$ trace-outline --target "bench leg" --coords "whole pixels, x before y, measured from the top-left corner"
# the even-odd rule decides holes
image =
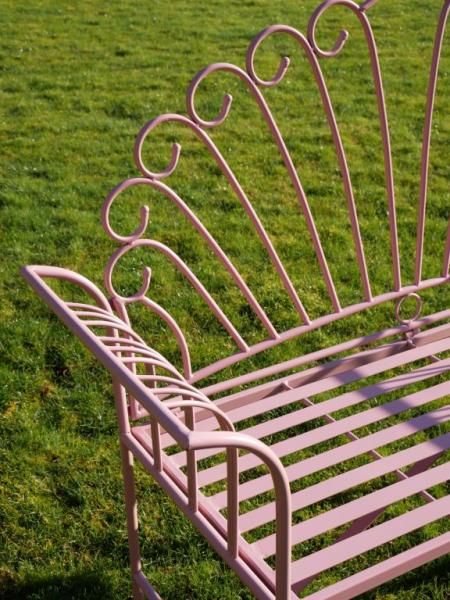
[[[121,443],[122,468],[124,483],[127,524],[129,551],[130,563],[132,579],[132,594],[134,600],[144,600],[144,595],[136,581],[136,574],[141,572],[141,564],[138,531],[138,527],[137,504],[133,472],[133,457],[130,451]]]

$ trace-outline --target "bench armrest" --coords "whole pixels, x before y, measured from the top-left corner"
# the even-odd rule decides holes
[[[239,483],[238,460],[238,450],[244,450],[254,454],[267,466],[272,477],[275,493],[276,519],[276,591],[277,599],[288,598],[290,593],[291,531],[291,495],[289,481],[284,467],[277,455],[265,444],[259,440],[243,433],[231,431],[219,431],[209,432],[191,431],[188,438],[188,450],[193,451],[203,449],[226,448],[228,455],[227,487],[228,499],[228,539],[230,551],[237,554],[239,503],[238,487]]]

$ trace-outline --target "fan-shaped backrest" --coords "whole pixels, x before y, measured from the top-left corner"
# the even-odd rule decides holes
[[[422,272],[431,128],[440,56],[450,5],[450,1],[446,0],[441,11],[435,39],[429,82],[423,138],[414,281],[406,285],[402,282],[391,146],[381,70],[375,40],[367,12],[377,0],[367,0],[360,5],[350,0],[326,0],[312,14],[306,35],[287,25],[274,25],[265,29],[255,37],[248,48],[245,70],[230,63],[215,63],[200,71],[193,79],[187,91],[187,116],[176,114],[163,114],[148,122],[139,133],[135,147],[135,161],[142,176],[124,181],[109,194],[103,207],[102,220],[107,234],[121,245],[111,257],[105,270],[105,284],[119,313],[126,320],[126,306],[134,302],[143,304],[165,321],[179,344],[186,378],[193,381],[301,334],[390,300],[399,301],[420,291],[447,282],[450,258],[450,234],[442,251],[442,270],[430,279],[422,279]],[[282,58],[273,79],[264,80],[257,75],[254,57],[262,43],[275,34],[286,34],[295,40],[304,53],[313,73],[333,142],[342,178],[362,294],[358,302],[342,306],[306,193],[280,129],[261,90],[277,86],[285,77],[289,67],[289,58]],[[233,98],[226,93],[219,114],[212,120],[202,119],[196,107],[196,94],[199,87],[210,75],[219,72],[227,72],[238,78],[251,94],[274,141],[297,199],[332,307],[332,312],[316,318],[310,317],[302,299],[256,209],[226,160],[208,132],[224,123],[230,113]],[[386,189],[386,226],[389,230],[391,289],[377,296],[373,293],[346,154],[320,63],[321,59],[336,57],[342,51],[348,36],[347,32],[341,31],[332,50],[326,51],[320,48],[316,40],[316,28],[323,14],[336,4],[348,8],[358,20],[366,39],[376,100],[383,151]],[[300,321],[298,326],[278,331],[242,274],[193,210],[164,180],[176,172],[181,152],[181,144],[173,143],[171,161],[164,170],[155,173],[145,165],[142,153],[144,144],[154,131],[164,122],[176,123],[187,128],[204,146],[222,173],[250,221]],[[131,235],[118,235],[110,223],[111,206],[120,193],[137,186],[147,186],[163,195],[180,211],[187,223],[202,236],[215,258],[227,271],[249,308],[266,332],[266,340],[253,344],[249,344],[205,286],[176,252],[161,242],[146,237],[149,220],[149,208],[141,207],[140,224]],[[125,298],[114,289],[112,278],[116,263],[127,253],[144,246],[165,256],[185,278],[207,304],[235,344],[237,352],[193,374],[186,334],[165,308],[151,299],[150,285],[151,271],[145,268],[142,288],[133,296]]]

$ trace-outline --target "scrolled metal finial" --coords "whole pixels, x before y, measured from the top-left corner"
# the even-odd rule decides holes
[[[284,77],[288,69],[290,62],[289,57],[285,56],[280,59],[279,65],[276,73],[272,79],[268,80],[263,80],[257,75],[254,64],[254,59],[256,51],[262,42],[271,35],[279,31],[283,31],[287,28],[282,25],[273,25],[261,31],[251,42],[248,49],[246,57],[246,67],[249,75],[260,87],[271,87],[280,83]]]
[[[194,122],[205,128],[211,128],[222,124],[228,116],[233,99],[232,94],[225,94],[223,98],[222,106],[218,115],[215,119],[209,120],[202,119],[198,114],[195,107],[195,96],[199,85],[208,75],[214,72],[223,70],[227,71],[234,66],[227,63],[215,63],[201,70],[192,80],[188,88],[186,97],[187,109],[189,115]]]
[[[178,143],[173,143],[172,148],[171,158],[167,167],[163,171],[155,172],[148,169],[145,165],[142,158],[142,150],[144,142],[149,133],[162,122],[174,120],[173,119],[179,115],[167,114],[163,114],[145,124],[138,134],[135,142],[134,153],[135,163],[137,167],[143,175],[152,179],[160,180],[169,176],[176,170],[179,161],[181,150],[181,145]]]
[[[130,296],[124,297],[116,291],[112,282],[112,277],[115,267],[122,256],[137,246],[135,245],[137,244],[131,243],[119,248],[113,253],[108,261],[104,271],[104,282],[107,290],[111,297],[115,298],[124,303],[130,303],[142,300],[148,292],[151,281],[152,272],[150,267],[146,266],[142,269],[142,273],[143,283],[137,292]]]
[[[110,211],[112,204],[117,196],[123,191],[135,185],[142,183],[145,181],[140,178],[132,178],[122,182],[111,191],[106,198],[102,208],[101,218],[102,224],[106,232],[113,240],[123,244],[128,244],[140,238],[145,232],[147,228],[149,220],[149,207],[145,205],[140,207],[140,223],[133,233],[127,236],[123,236],[115,232],[110,223]]]
[[[321,16],[331,7],[335,5],[340,5],[348,7],[361,19],[365,10],[374,2],[370,0],[362,5],[361,6],[351,0],[327,0],[316,8],[311,17],[308,24],[308,39],[313,49],[317,55],[323,58],[328,58],[337,56],[344,46],[349,36],[348,30],[341,30],[332,49],[328,51],[322,50],[317,43],[315,34],[317,24]]]
[[[150,240],[137,240],[121,247],[114,251],[107,263],[104,272],[104,283],[107,290],[112,298],[120,303],[126,304],[130,304],[134,302],[139,302],[144,305],[163,320],[168,325],[174,336],[181,354],[185,378],[192,378],[192,372],[190,355],[186,339],[181,329],[173,317],[163,308],[158,304],[146,296],[151,282],[152,272],[151,268],[147,266],[143,267],[142,272],[143,283],[139,289],[135,294],[128,296],[119,295],[112,282],[114,269],[121,258],[127,253],[136,248],[157,245],[159,244]]]

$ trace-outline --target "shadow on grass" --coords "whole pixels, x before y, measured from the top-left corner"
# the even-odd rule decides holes
[[[10,578],[3,580],[0,584],[0,600],[66,600],[93,599],[111,600],[118,597],[111,588],[111,583],[103,574],[95,572],[88,572],[64,576],[60,575],[45,577],[31,577],[24,581],[18,582]]]

